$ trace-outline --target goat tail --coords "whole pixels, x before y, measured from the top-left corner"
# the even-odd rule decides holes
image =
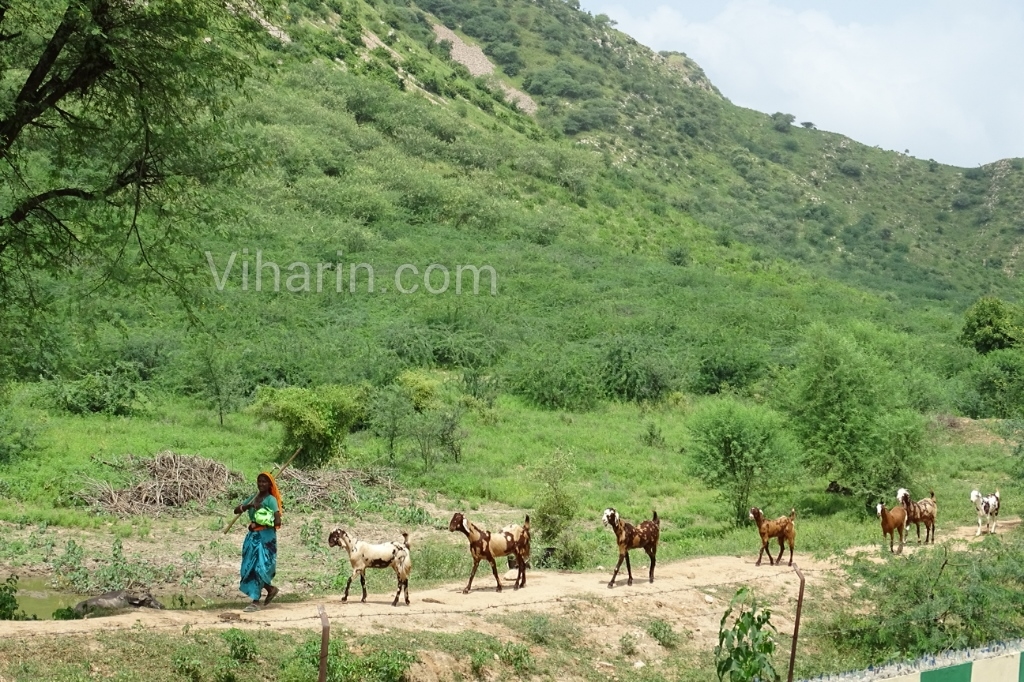
[[[789,516],[789,517],[791,521],[795,521],[796,517],[796,512],[795,508],[791,508],[791,512]]]
[[[527,514],[524,521],[523,527],[525,531],[529,531],[530,529],[530,516]]]
[[[934,490],[931,490],[930,493],[930,498],[934,503],[935,499],[935,495]]]
[[[409,543],[409,536],[407,532],[402,532],[403,542],[404,547],[408,550],[410,546]]]
[[[660,520],[656,511],[652,509],[652,520],[660,529]]]

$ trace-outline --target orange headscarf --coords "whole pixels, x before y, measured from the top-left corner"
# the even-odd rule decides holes
[[[266,476],[270,482],[270,492],[277,500],[279,511],[283,518],[283,500],[275,479],[269,471],[265,471],[260,474]]]

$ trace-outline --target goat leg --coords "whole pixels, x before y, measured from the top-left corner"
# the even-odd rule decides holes
[[[351,574],[347,582],[342,600],[342,602],[346,602],[349,594],[349,590],[352,580],[352,576]]]
[[[645,548],[645,552],[647,553],[650,558],[649,578],[649,582],[653,583],[654,576],[654,572],[656,561],[656,550],[649,550]]]
[[[627,569],[628,578],[627,585],[631,586],[633,582],[631,571],[631,567],[630,562],[628,550],[627,550],[625,558]]]
[[[493,557],[490,557],[489,560],[496,583],[496,592],[502,592],[502,586],[498,574],[496,566],[496,562]]]
[[[360,575],[360,581],[362,589],[362,597],[361,602],[365,603],[367,596],[367,591],[365,583],[365,573],[361,572]]]
[[[402,584],[402,580],[399,578],[397,582],[397,589],[395,597],[392,606],[397,607],[402,590],[403,585]]]
[[[778,539],[780,547],[780,551],[778,556],[776,559],[775,564],[781,565],[781,559],[785,549],[785,542],[784,537],[780,536]],[[770,548],[769,553],[770,555]]]
[[[754,566],[760,566],[761,564],[766,545],[766,543],[763,543],[760,550],[758,558]],[[769,558],[771,562],[771,552],[769,552]]]
[[[408,590],[408,579],[404,579],[403,582],[405,594],[405,601],[406,605],[409,605],[410,603],[409,595]]]
[[[611,579],[608,585],[609,589],[614,587],[615,580],[622,564],[623,563],[624,555],[620,554],[618,561],[615,568]]]
[[[463,591],[463,594],[468,594],[470,591],[472,582],[477,571],[478,566],[480,559],[475,558],[473,567],[466,587]]]

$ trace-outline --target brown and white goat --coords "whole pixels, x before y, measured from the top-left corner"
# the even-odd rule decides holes
[[[657,550],[660,534],[660,520],[655,510],[651,520],[644,520],[639,526],[634,526],[623,519],[614,508],[606,508],[603,513],[603,523],[613,529],[618,547],[619,558],[608,587],[612,588],[624,559],[626,564],[628,578],[627,585],[631,586],[633,581],[629,556],[629,550],[641,547],[650,558],[649,582],[653,583]]]
[[[474,563],[464,594],[469,593],[480,560],[486,560],[491,566],[496,582],[496,591],[500,592],[502,587],[498,574],[495,559],[510,555],[515,556],[518,570],[514,586],[515,591],[525,586],[526,572],[526,563],[530,556],[530,515],[526,515],[523,525],[515,524],[504,527],[501,531],[492,533],[473,524],[462,513],[456,512],[451,519],[449,526],[449,532],[461,532],[467,536],[471,554]]]
[[[926,530],[925,544],[928,544],[930,538],[933,545],[935,538],[935,528],[937,516],[937,505],[934,492],[932,490],[930,498],[925,498],[917,502],[913,502],[908,489],[900,488],[897,492],[897,499],[907,512],[906,524],[907,530],[912,522],[916,526],[918,543],[920,543],[920,525],[924,523]]]
[[[904,545],[905,535],[907,528],[907,512],[905,507],[901,505],[896,507],[891,510],[887,509],[884,503],[879,503],[876,507],[876,512],[881,521],[884,542],[885,536],[889,536],[890,542],[890,552],[902,554]],[[900,548],[899,552],[893,552],[894,539],[897,533],[900,539]]]
[[[405,603],[409,605],[408,581],[412,566],[407,533],[402,532],[403,542],[396,541],[377,544],[372,544],[352,538],[347,532],[341,529],[335,529],[329,536],[328,543],[330,547],[341,546],[348,552],[352,573],[347,581],[342,601],[346,603],[353,576],[358,573],[362,589],[362,602],[366,602],[367,594],[365,582],[365,569],[370,568],[385,568],[390,567],[396,572],[398,587],[392,606],[397,606],[403,587],[405,591]]]
[[[791,514],[787,516],[782,516],[774,520],[769,520],[765,518],[762,510],[756,507],[751,507],[749,515],[750,519],[754,520],[758,528],[761,541],[761,548],[758,559],[755,565],[759,566],[766,549],[769,557],[770,565],[780,564],[786,542],[789,546],[789,565],[792,566],[795,537],[795,508],[791,509]],[[777,538],[779,543],[780,551],[778,558],[773,560],[772,553],[768,546],[772,538]]]

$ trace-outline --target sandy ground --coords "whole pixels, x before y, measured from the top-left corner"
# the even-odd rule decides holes
[[[451,632],[480,628],[479,618],[519,611],[550,613],[596,609],[606,612],[623,609],[628,613],[649,618],[656,614],[687,632],[699,644],[714,644],[719,620],[737,586],[750,584],[774,605],[780,632],[791,631],[799,580],[793,569],[786,565],[770,567],[766,556],[761,566],[755,566],[756,554],[739,556],[712,556],[658,564],[654,583],[648,583],[646,557],[633,559],[634,585],[627,586],[624,565],[613,589],[606,587],[613,569],[583,573],[541,570],[529,570],[526,588],[511,590],[512,571],[503,574],[504,590],[496,592],[492,574],[481,564],[471,594],[461,594],[467,576],[458,576],[451,583],[428,590],[416,590],[415,570],[411,582],[411,605],[390,606],[394,593],[372,594],[361,604],[359,587],[355,584],[348,603],[342,603],[338,594],[310,601],[275,603],[256,613],[244,614],[239,609],[223,612],[208,610],[157,610],[143,609],[113,616],[75,621],[0,621],[0,637],[18,637],[83,633],[140,626],[159,629],[249,627],[312,629],[320,627],[317,605],[323,604],[332,623],[360,633],[395,627]],[[840,571],[835,561],[797,552],[793,561],[805,574],[808,590],[812,590]],[[964,543],[976,541],[976,526],[964,526],[940,534],[939,542],[951,539]],[[1004,532],[1021,524],[1019,517],[1001,520],[998,531]],[[878,544],[852,548],[847,552],[878,552]],[[907,554],[920,546],[913,539],[904,547]],[[622,635],[619,627],[615,639]]]
[[[655,618],[667,621],[691,651],[710,651],[716,644],[720,620],[738,586],[752,586],[761,602],[770,606],[785,649],[792,633],[800,582],[793,567],[755,564],[756,553],[739,556],[711,556],[657,564],[654,584],[647,581],[648,565],[642,554],[633,560],[634,585],[627,586],[624,565],[613,589],[608,588],[612,567],[584,573],[529,570],[526,588],[512,590],[513,570],[502,574],[504,589],[497,593],[492,574],[481,565],[470,594],[461,593],[468,576],[459,575],[443,586],[418,591],[413,570],[410,605],[390,606],[395,593],[371,593],[363,604],[356,584],[347,603],[341,603],[340,593],[305,601],[275,603],[256,613],[241,613],[244,600],[231,610],[138,610],[112,616],[74,621],[0,621],[0,637],[22,639],[55,637],[91,637],[97,633],[141,628],[181,633],[196,629],[265,629],[321,632],[318,606],[323,606],[334,631],[340,628],[360,635],[395,629],[409,631],[414,644],[416,632],[460,633],[472,630],[510,641],[523,638],[513,626],[516,613],[546,614],[567,619],[596,657],[578,663],[614,677],[612,661],[620,655],[620,639],[628,632],[636,642],[636,665],[662,666],[667,653],[646,631],[646,625]],[[819,559],[798,551],[793,559],[806,578],[805,594],[808,599],[844,599],[845,575],[833,559]],[[440,651],[423,650],[408,677],[419,682],[449,679],[456,673],[471,676],[467,662]],[[941,532],[939,541],[976,542],[976,526],[966,526]],[[998,532],[1006,532],[1022,523],[1019,517],[1002,519]],[[850,554],[862,551],[879,558],[879,544],[848,549]],[[904,550],[909,554],[921,547],[913,539]]]

